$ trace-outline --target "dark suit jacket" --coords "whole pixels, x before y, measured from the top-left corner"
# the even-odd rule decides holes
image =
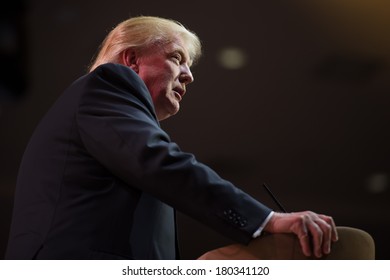
[[[105,64],[74,82],[60,97],[40,122],[27,147],[21,163],[16,190],[13,216],[6,259],[125,259],[138,258],[145,259],[174,258],[174,228],[172,207],[194,218],[236,241],[244,243],[249,242],[254,231],[259,227],[271,210],[216,174],[213,170],[196,160],[193,155],[182,151],[159,126],[150,95],[143,81],[129,67],[113,64]]]

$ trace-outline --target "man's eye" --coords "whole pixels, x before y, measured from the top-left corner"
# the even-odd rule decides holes
[[[179,62],[181,61],[181,56],[178,54],[174,55],[173,54],[173,58]]]

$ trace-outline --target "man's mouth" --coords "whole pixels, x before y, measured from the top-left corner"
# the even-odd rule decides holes
[[[185,92],[186,91],[180,88],[174,88],[173,91],[175,95],[179,102],[180,100],[181,102],[183,95],[184,97]]]
[[[182,100],[182,96],[180,95],[181,94],[176,91],[173,91],[174,94],[176,98],[179,102]]]

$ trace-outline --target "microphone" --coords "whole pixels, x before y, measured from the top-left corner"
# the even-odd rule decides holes
[[[287,212],[280,202],[277,199],[273,194],[266,183],[263,183],[263,186],[266,190],[273,200],[278,206],[282,212],[287,213]]]

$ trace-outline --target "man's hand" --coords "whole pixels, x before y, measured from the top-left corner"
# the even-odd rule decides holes
[[[312,252],[318,258],[322,257],[323,254],[330,254],[331,242],[337,241],[338,237],[335,224],[332,217],[315,213],[311,211],[302,211],[304,212],[281,213],[275,212],[263,230],[270,233],[294,233],[298,236],[303,253],[307,256],[311,256]]]

